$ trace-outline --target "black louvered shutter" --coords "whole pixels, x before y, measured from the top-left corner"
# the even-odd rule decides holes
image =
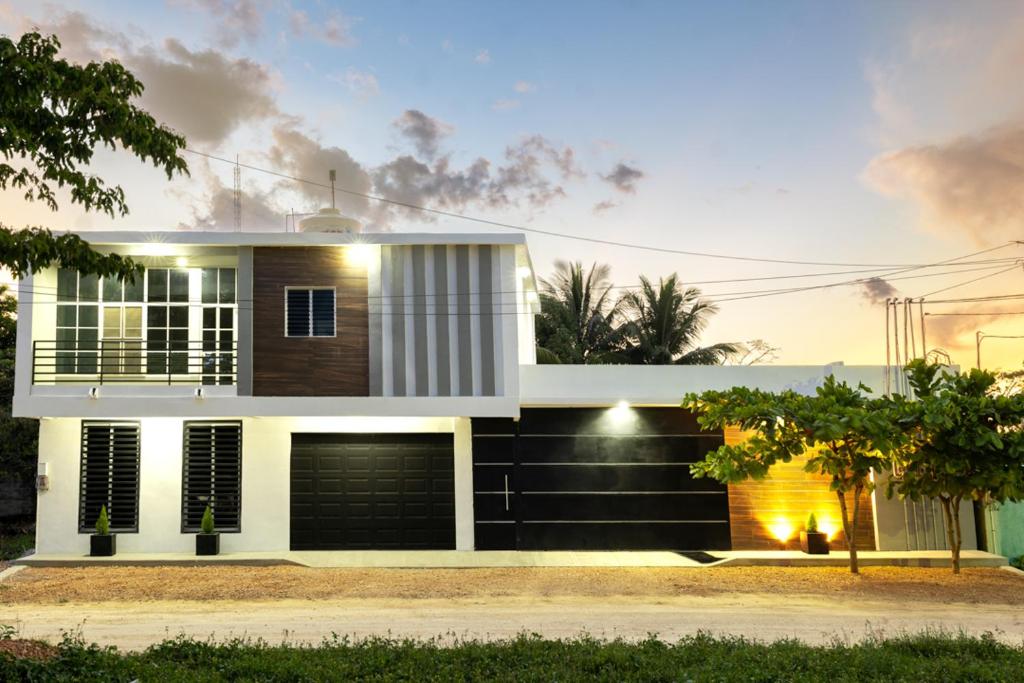
[[[241,461],[241,422],[190,422],[185,424],[184,439],[182,494],[182,531],[187,532],[199,531],[203,514],[207,505],[211,507],[214,517],[216,530],[223,532],[240,531]]]
[[[138,532],[139,491],[140,427],[138,422],[99,423],[95,422],[82,422],[79,532],[93,532],[102,506],[106,506],[111,532]]]

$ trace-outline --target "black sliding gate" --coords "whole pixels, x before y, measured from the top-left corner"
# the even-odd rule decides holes
[[[719,550],[731,548],[727,488],[710,479],[693,479],[688,466],[724,442],[722,433],[702,432],[692,414],[679,408],[542,409],[523,409],[519,423],[509,419],[473,419],[475,545],[477,549],[564,550]]]

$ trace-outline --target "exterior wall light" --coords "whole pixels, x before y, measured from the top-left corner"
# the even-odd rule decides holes
[[[188,266],[188,260],[185,256],[180,256],[175,259],[176,266],[180,268],[184,268]]]
[[[768,527],[773,536],[778,540],[784,549],[786,544],[794,535],[795,529],[792,523],[786,519],[781,517]]]
[[[197,387],[194,391],[194,397],[198,400],[200,400],[204,398],[204,391],[203,387]]]
[[[95,386],[91,386],[88,391],[88,397],[91,399],[97,399],[99,396],[99,389]]]

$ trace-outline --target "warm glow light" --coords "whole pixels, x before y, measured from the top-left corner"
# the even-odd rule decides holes
[[[142,245],[140,250],[143,256],[169,256],[173,255],[174,249],[172,245],[159,242],[150,242]]]
[[[376,250],[373,245],[356,243],[347,247],[347,253],[351,262],[362,265],[366,265],[370,263]]]
[[[528,267],[522,266],[517,269],[517,273],[519,277],[523,279],[528,278],[532,275],[532,270]]]
[[[176,266],[180,268],[184,268],[188,266],[188,260],[185,256],[180,256],[175,259]]]
[[[768,526],[769,530],[776,539],[783,543],[787,542],[794,534],[794,525],[785,518],[780,517],[772,524]]]
[[[620,400],[607,412],[614,422],[623,422],[631,418],[634,414],[629,402],[625,400]]]
[[[818,528],[819,532],[826,534],[827,540],[831,542],[838,532],[838,526],[831,520],[828,517],[816,515],[818,519]]]

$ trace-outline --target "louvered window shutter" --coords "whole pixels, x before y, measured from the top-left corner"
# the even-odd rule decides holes
[[[79,531],[85,533],[94,531],[101,507],[106,507],[111,531],[123,533],[138,532],[140,448],[140,425],[136,422],[82,422]]]
[[[223,532],[240,532],[241,490],[241,422],[186,422],[184,430],[183,469],[182,488],[182,531],[187,532],[199,532],[203,514],[207,505],[211,507],[214,517],[216,530]]]

